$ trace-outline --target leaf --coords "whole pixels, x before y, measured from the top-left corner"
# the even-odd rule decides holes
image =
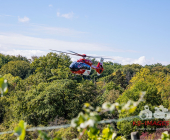
[[[26,123],[22,120],[21,120],[18,125],[17,128],[16,126],[14,130],[15,134],[16,135],[17,135],[19,140],[24,140],[25,139],[26,129]]]
[[[0,78],[0,87],[2,91],[1,91],[3,95],[7,94],[8,92],[8,86],[6,78],[5,80],[1,75]]]
[[[44,140],[52,140],[52,138],[48,137],[46,133],[42,131],[38,131],[40,137]],[[57,139],[55,140],[59,140],[61,139]]]

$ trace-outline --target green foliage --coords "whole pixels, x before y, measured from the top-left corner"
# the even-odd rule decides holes
[[[17,134],[18,139],[16,140],[24,140],[25,138],[26,130],[26,126],[27,124],[22,120],[21,120],[18,125],[19,126],[15,127],[14,132],[16,136]]]
[[[118,69],[122,68],[122,65],[117,63],[108,62],[104,62],[103,64],[104,70],[101,74],[100,76],[97,76],[96,70],[92,69],[90,75],[91,79],[94,80],[95,78],[95,81],[100,79],[101,78],[109,75],[113,73],[114,71],[115,73]],[[97,65],[98,63],[99,62],[94,59],[90,60],[93,62],[93,65]]]
[[[95,92],[93,93],[90,92],[95,91],[95,86],[92,82],[84,81],[84,83],[83,84],[79,83],[79,84],[72,80],[57,80],[50,83],[41,83],[36,86],[33,86],[28,90],[24,93],[24,91],[16,91],[18,92],[14,94],[15,96],[14,98],[15,100],[13,105],[12,103],[11,110],[16,113],[10,114],[15,118],[21,118],[25,120],[30,124],[38,125],[39,124],[44,124],[44,125],[48,124],[48,122],[53,120],[56,116],[64,117],[65,119],[69,119],[73,117],[78,114],[78,113],[82,108],[82,107],[85,102],[89,102],[95,104],[95,98],[97,95]]]
[[[34,125],[41,124],[45,124],[50,120],[57,116],[57,115],[62,116],[66,117],[64,118],[72,117],[72,110],[74,107],[78,107],[78,103],[76,99],[75,102],[69,102],[76,98],[76,84],[74,81],[68,80],[64,80],[62,81],[55,81],[51,83],[41,83],[37,86],[28,91],[26,94],[25,102],[27,102],[24,107],[28,109],[23,113],[26,115],[26,120],[28,120],[28,122],[34,124]],[[20,110],[21,112],[23,111],[21,110]]]
[[[103,64],[104,70],[100,77],[104,77],[109,75],[115,72],[122,67],[122,65],[117,63],[108,62],[104,62]]]
[[[39,131],[38,130],[39,136],[40,138],[44,140],[51,140],[53,139],[48,136],[47,135],[45,132]]]
[[[8,93],[8,86],[6,78],[5,80],[1,75],[0,78],[0,85],[1,97],[4,97],[2,96]]]
[[[82,83],[78,83],[78,87],[76,88],[78,88],[78,92],[77,96],[79,96],[79,104],[81,104],[81,108],[82,108],[84,103],[87,102],[88,102],[95,106],[98,105],[98,101],[97,98],[100,94],[96,91],[96,87],[94,83],[92,81],[85,80],[85,81],[80,82]]]
[[[98,107],[96,109],[92,107],[89,103],[85,103],[83,109],[85,113],[81,112],[79,114],[77,118],[72,119],[71,124],[72,127],[76,127],[79,132],[81,132],[78,138],[78,139],[82,139],[84,134],[86,134],[88,135],[88,139],[94,139],[96,140],[100,138],[100,139],[105,140],[113,140],[116,136],[117,135],[113,128],[109,125],[107,125],[107,127],[103,129],[102,133],[100,133],[100,131],[97,127],[97,123],[101,120],[100,115],[102,113],[107,111],[108,112],[114,113],[116,108],[117,108],[119,112],[127,106],[128,105],[123,106],[117,103],[112,104],[108,103],[104,103],[102,106],[102,108]],[[20,121],[17,127],[14,128],[14,131],[17,136],[18,136],[18,140],[24,140],[26,132],[26,123],[23,122],[25,121]],[[44,140],[51,140],[53,139],[45,133],[41,131],[39,131],[39,137],[43,139]],[[130,109],[134,108],[134,105],[137,106],[143,97],[142,97],[136,102],[131,102],[133,103],[131,107],[129,103],[129,108],[130,112],[134,112],[135,111]],[[52,140],[64,140],[65,139],[57,137]],[[61,134],[57,132],[58,133],[54,135],[60,136]],[[67,134],[67,136],[71,136],[69,135]]]
[[[120,91],[121,93],[125,90],[121,87],[120,83],[119,85],[115,83],[112,81],[110,81],[110,82],[106,84],[103,88],[107,90],[107,91],[114,90],[112,89]]]
[[[72,118],[79,114],[79,116],[73,120],[78,120],[76,123],[78,127],[72,128],[67,128],[51,131],[48,136],[45,132],[27,132],[25,139],[54,139],[54,137],[60,137],[68,139],[72,139],[76,137],[83,139],[81,140],[90,139],[95,139],[99,138],[103,139],[111,139],[114,133],[120,133],[124,134],[124,137],[115,137],[115,139],[123,139],[133,131],[136,131],[137,126],[133,126],[133,121],[137,121],[140,119],[128,120],[119,122],[113,129],[110,125],[99,128],[97,124],[100,119],[115,119],[119,116],[120,120],[122,118],[139,115],[139,112],[144,109],[142,108],[147,104],[152,112],[156,106],[162,105],[166,108],[170,109],[170,69],[169,65],[165,67],[161,64],[150,65],[143,67],[137,64],[127,65],[123,66],[119,64],[110,62],[104,62],[104,71],[100,76],[96,76],[96,72],[92,69],[90,76],[92,80],[85,80],[80,76],[73,76],[70,71],[69,68],[71,61],[70,57],[63,54],[49,53],[45,56],[39,57],[34,57],[32,63],[24,57],[20,56],[15,57],[13,56],[7,56],[0,54],[0,65],[1,69],[0,71],[4,79],[0,78],[1,86],[5,94],[5,84],[1,83],[7,78],[9,93],[0,98],[0,132],[11,130],[15,128],[18,121],[22,119],[33,126],[47,125],[50,124],[61,117],[67,122]],[[141,91],[146,91],[145,100],[139,103]],[[14,136],[6,134],[7,135],[0,136],[0,139],[15,139]],[[93,58],[92,62],[97,65],[98,61]],[[82,108],[85,102],[90,103],[94,108],[87,104]],[[117,128],[119,132],[115,132]],[[102,108],[96,106],[102,106]]]
[[[119,136],[115,139],[118,140],[126,140],[125,137],[121,136]]]
[[[91,139],[95,140],[99,139],[104,140],[112,140],[116,138],[117,139],[118,140],[125,140],[125,138],[123,137],[116,137],[117,133],[110,125],[108,125],[104,128],[103,129],[101,134],[100,131],[97,127],[97,123],[101,120],[100,115],[102,113],[108,111],[112,113],[114,113],[116,108],[118,109],[118,112],[124,112],[126,109],[126,113],[127,111],[130,113],[134,113],[137,107],[143,100],[143,98],[145,94],[143,93],[139,99],[139,100],[135,102],[133,101],[129,101],[125,104],[114,103],[114,104],[107,103],[107,102],[102,105],[102,108],[98,107],[96,109],[92,107],[89,103],[84,104],[84,105],[83,109],[85,113],[80,112],[77,118],[72,119],[71,124],[72,127],[76,127],[80,134],[77,140],[79,140],[83,138],[83,135],[87,134],[88,136],[88,140],[92,140]],[[14,130],[18,137],[18,140],[24,140],[25,136],[26,123],[23,122],[25,121],[20,121],[19,124]],[[40,131],[38,131],[39,135],[40,138],[44,140],[65,140],[65,138],[57,137],[54,138],[54,139],[49,136],[44,132]],[[169,138],[169,134],[166,132],[165,131],[162,135],[162,139],[166,139]],[[61,136],[61,133],[57,133],[57,135]],[[125,127],[126,127],[126,125],[122,125]]]
[[[30,69],[30,64],[28,62],[19,60],[17,61],[11,61],[1,67],[0,73],[3,75],[10,73],[14,76],[19,76],[23,79],[25,78],[28,73]]]
[[[163,102],[160,92],[161,93],[160,85],[161,83],[162,76],[159,75],[158,74],[156,78],[156,74],[151,74],[150,70],[145,68],[140,70],[140,72],[136,74],[136,76],[132,78],[131,83],[131,84],[127,90],[117,99],[117,102],[122,103],[124,103],[128,101],[129,100],[133,100],[135,101],[139,99],[139,91],[146,91],[146,94],[144,98],[146,100],[140,104],[139,105],[139,106],[133,114],[127,112],[123,112],[119,114],[119,118],[123,118],[125,117],[138,115],[141,110],[143,110],[145,105],[148,105],[151,111],[154,111],[154,107],[158,106],[164,103]],[[137,126],[132,126],[133,121],[140,121],[137,119],[133,120],[128,122],[128,121],[119,122],[118,125],[119,132],[125,135],[128,135],[135,130]],[[143,126],[139,126],[137,127],[141,127]],[[149,127],[148,125],[147,127]]]
[[[119,90],[117,90],[113,89],[109,91],[104,93],[103,95],[105,96],[103,98],[105,99],[104,102],[108,102],[112,103],[116,102],[117,98],[121,95]]]
[[[30,62],[29,61],[26,57],[20,56],[22,55],[14,56],[8,55],[0,54],[0,68],[7,63],[11,61],[16,61],[21,60],[26,62]]]
[[[5,98],[3,98],[4,95],[8,93],[8,86],[6,78],[5,80],[1,75],[0,77],[0,90],[1,94],[0,101],[0,124],[2,122],[4,117],[5,111],[5,105],[6,103],[5,100],[6,102]]]
[[[127,111],[131,112],[132,114],[135,110],[138,104],[142,101],[144,95],[143,93],[140,99],[139,97],[139,100],[135,102],[131,101],[130,104],[128,101],[126,105],[117,103],[111,104],[107,102],[102,105],[102,108],[98,107],[96,109],[92,107],[89,103],[87,103],[84,105],[84,109],[85,113],[81,112],[79,113],[78,117],[72,120],[71,125],[73,127],[77,127],[77,129],[80,133],[80,135],[78,139],[82,139],[80,138],[85,134],[87,134],[89,140],[92,139],[96,140],[99,139],[106,140],[111,140],[115,138],[117,134],[116,133],[114,129],[114,128],[109,125],[105,128],[103,130],[101,135],[99,128],[98,130],[97,125],[97,124],[101,119],[100,114],[106,112],[114,113],[117,107],[118,112]]]
[[[122,74],[124,73],[119,70],[107,76],[100,79],[99,81],[103,81],[107,83],[112,82],[110,81],[114,82],[117,86],[121,85],[119,86],[125,89],[127,85],[127,82],[124,74]]]
[[[164,140],[169,140],[170,138],[170,134],[169,136],[168,131],[166,131],[162,133],[161,139]]]
[[[127,65],[123,66],[122,70],[123,72],[126,76],[127,83],[129,84],[129,82],[133,76],[135,76],[136,73],[139,72],[142,67],[141,65],[137,64],[133,64],[131,65]]]
[[[145,64],[145,68],[151,69],[158,66],[164,66],[160,63],[156,63],[158,64],[146,65]]]
[[[5,101],[4,97],[0,97],[0,123],[2,123],[4,118],[5,110]]]
[[[103,129],[102,133],[103,137],[103,139],[114,139],[115,138],[117,134],[113,132],[115,131],[114,130],[109,124],[107,127]]]
[[[15,88],[17,84],[21,79],[19,76],[14,77],[14,76],[9,73],[10,74],[6,74],[3,76],[5,80],[6,78],[8,82],[8,86],[9,94],[8,95],[12,94],[12,91],[16,89]]]
[[[64,138],[68,140],[71,140],[79,136],[79,133],[76,128],[69,127],[67,128],[62,128],[54,132],[53,137]],[[81,138],[84,140],[87,139],[87,135],[85,135]],[[50,136],[50,133],[49,134]]]
[[[51,69],[51,73],[54,75],[48,79],[48,81],[51,80],[68,79],[72,79],[74,77],[70,75],[72,74],[71,73],[69,68],[65,66],[58,66],[58,68],[56,69]]]
[[[37,74],[37,72],[42,73],[46,80],[58,79],[62,79],[68,77],[68,68],[71,63],[71,58],[69,56],[62,54],[59,55],[55,53],[48,53],[46,56],[40,57],[34,60],[31,64],[31,68],[36,70],[35,71]],[[58,77],[55,76],[60,76]],[[52,77],[53,76],[55,77]]]
[[[121,87],[119,86],[121,85],[116,85],[113,81],[109,81],[111,82],[105,84],[103,87],[104,92],[99,98],[98,96],[99,102],[100,104],[98,105],[104,104],[102,103],[107,102],[114,103],[121,93],[123,93],[124,89]]]

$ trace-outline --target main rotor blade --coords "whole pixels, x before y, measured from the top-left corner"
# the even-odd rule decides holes
[[[68,50],[68,51],[72,53],[65,52],[49,49],[52,51],[56,51],[57,52],[69,54],[73,55],[82,56],[83,58],[83,55],[81,54],[79,54],[75,52]],[[109,59],[116,60],[111,58],[106,58],[98,56],[90,56],[86,55],[86,57],[99,58]]]
[[[68,51],[73,53],[78,54],[78,53],[68,50]]]
[[[86,57],[98,58],[102,58],[101,57],[89,56]]]
[[[102,58],[98,56],[99,57],[95,56],[97,57],[93,56],[86,55],[86,57],[98,58]],[[82,56],[82,55],[72,51],[68,50],[68,51],[76,54],[80,56]]]
[[[111,58],[107,58],[98,56],[94,57],[96,56],[86,56],[88,57],[97,58],[110,59],[115,60]]]
[[[50,49],[50,50],[58,52],[63,53],[74,55],[77,55],[75,54],[70,53],[59,51]]]
[[[82,55],[72,51],[68,50],[68,51],[73,53],[79,56],[83,56]]]

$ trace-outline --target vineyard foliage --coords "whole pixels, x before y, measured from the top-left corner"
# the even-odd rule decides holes
[[[131,120],[124,120],[116,123],[97,125],[100,120],[113,119],[120,119],[132,116],[138,116],[141,110],[143,110],[145,105],[147,104],[152,112],[154,108],[162,105],[166,108],[170,109],[170,65],[164,66],[159,63],[151,65],[142,66],[138,64],[125,65],[109,62],[104,62],[104,71],[99,77],[93,69],[90,75],[91,80],[85,80],[80,76],[76,76],[71,73],[69,69],[69,66],[72,62],[70,57],[64,54],[48,53],[47,55],[39,57],[33,56],[32,59],[28,59],[20,55],[18,56],[13,56],[0,54],[0,73],[3,77],[3,83],[6,78],[8,85],[8,93],[5,89],[6,84],[0,83],[3,94],[0,98],[0,132],[14,130],[20,140],[24,138],[27,140],[32,139],[58,139],[62,138],[71,139],[77,138],[85,140],[86,139],[128,139],[131,132],[136,131],[136,128],[141,128],[156,127],[154,126],[133,126],[133,121],[138,121],[140,118],[135,118]],[[29,132],[25,132],[26,128],[45,126],[62,125],[65,124],[72,124],[73,128],[72,127],[48,131],[48,134],[42,131]],[[14,134],[6,134],[0,135],[0,139],[8,139],[12,140],[17,138]],[[142,100],[140,100],[142,90],[146,93]],[[96,60],[92,59],[93,64],[97,64]],[[142,135],[143,130],[139,130],[140,135]],[[169,137],[166,131],[164,137]],[[153,129],[152,131],[147,131],[151,134],[154,133]]]

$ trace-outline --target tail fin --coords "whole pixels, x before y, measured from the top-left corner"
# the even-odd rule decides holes
[[[100,76],[100,75],[103,71],[104,70],[103,67],[103,63],[104,59],[102,58],[101,57],[100,62],[99,61],[97,67],[96,71],[98,76]]]

